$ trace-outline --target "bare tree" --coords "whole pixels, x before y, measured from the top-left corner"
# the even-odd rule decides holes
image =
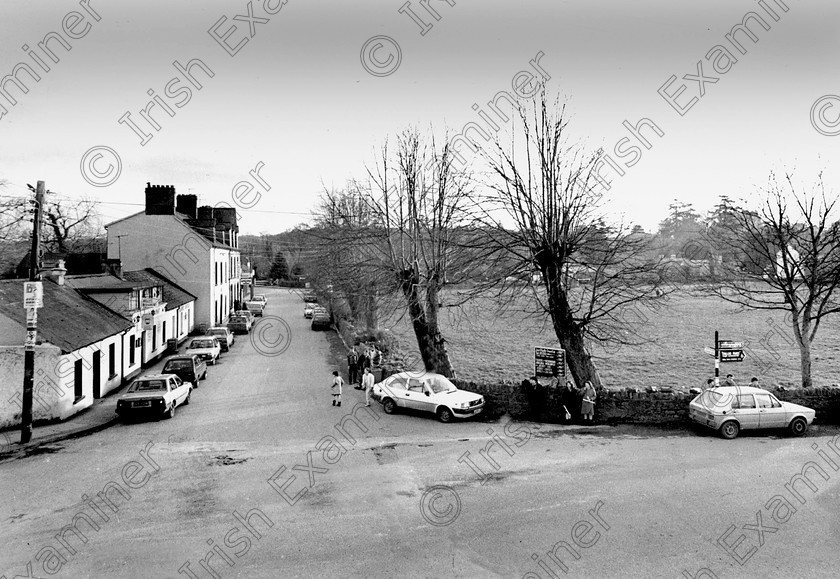
[[[466,271],[464,253],[459,250],[457,239],[465,204],[469,201],[470,187],[468,178],[454,167],[455,158],[448,139],[439,149],[432,134],[427,139],[417,129],[408,129],[398,136],[395,151],[391,152],[386,141],[381,149],[375,167],[368,170],[367,195],[362,196],[374,213],[380,240],[375,246],[383,251],[381,268],[391,279],[391,287],[401,295],[414,332],[425,369],[453,378],[454,372],[439,321],[441,294],[447,285],[459,282],[455,273]]]
[[[586,341],[625,342],[632,338],[635,328],[623,318],[623,310],[639,302],[654,299],[657,265],[644,257],[649,238],[633,234],[631,228],[607,223],[600,211],[600,196],[594,189],[600,152],[588,153],[578,144],[569,142],[565,106],[557,102],[550,106],[543,91],[531,101],[520,105],[513,133],[513,145],[505,146],[498,142],[483,154],[490,168],[491,178],[487,184],[490,191],[481,205],[481,223],[493,230],[491,254],[500,263],[508,263],[508,276],[517,279],[530,279],[536,275],[539,282],[530,286],[542,311],[550,317],[555,334],[565,351],[569,369],[577,385],[589,381],[597,388],[602,383]]]
[[[782,183],[771,173],[767,188],[763,192],[758,211],[738,207],[734,214],[738,224],[718,240],[722,244],[741,248],[747,262],[737,269],[729,272],[728,279],[712,291],[717,296],[746,308],[784,311],[790,319],[795,339],[800,349],[802,387],[811,387],[811,345],[823,320],[828,316],[840,312],[840,304],[835,293],[840,281],[840,223],[830,221],[839,198],[826,196],[821,172],[812,192],[797,189],[790,174],[786,174]]]

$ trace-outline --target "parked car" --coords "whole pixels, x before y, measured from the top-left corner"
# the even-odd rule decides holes
[[[689,416],[692,421],[705,427],[718,431],[723,438],[734,439],[741,430],[758,429],[788,429],[793,436],[803,436],[815,417],[815,410],[801,405],[780,401],[768,391],[753,387],[724,386],[707,389],[693,399],[689,405]]]
[[[198,388],[199,381],[206,378],[207,364],[196,355],[191,354],[187,355],[178,355],[170,357],[166,360],[162,370],[162,374],[176,374],[182,381],[191,383],[193,388]]]
[[[245,302],[245,306],[250,313],[257,317],[262,317],[265,304],[259,301],[254,301],[250,300]]]
[[[246,309],[242,310],[236,310],[235,315],[243,316],[247,318],[249,326],[248,328],[249,332],[255,322],[255,318],[252,312]]]
[[[227,327],[233,334],[246,334],[250,331],[251,323],[248,317],[240,315],[234,315],[229,318]]]
[[[200,358],[214,365],[221,354],[221,348],[218,340],[214,337],[206,337],[196,338],[191,341],[185,352],[187,354],[191,354],[196,355]]]
[[[311,329],[313,330],[330,329],[331,325],[331,319],[325,308],[314,308],[311,324]]]
[[[306,303],[304,309],[304,316],[306,319],[310,319],[313,317],[314,311],[314,304],[310,303]]]
[[[126,392],[118,398],[116,411],[121,418],[125,418],[131,415],[154,415],[174,418],[176,406],[189,404],[192,386],[189,382],[183,382],[176,374],[159,374],[139,377],[130,385]]]
[[[303,299],[305,302],[312,303],[317,303],[318,301],[317,296],[314,292],[308,291],[303,293]]]
[[[261,302],[264,306],[267,305],[267,299],[265,295],[263,294],[255,294],[253,298],[252,297],[252,301]]]
[[[216,326],[208,329],[205,335],[216,337],[219,341],[222,352],[228,352],[230,348],[235,342],[235,338],[231,330],[227,327]]]
[[[391,376],[373,386],[372,397],[383,404],[384,411],[390,415],[401,409],[407,409],[432,413],[442,422],[449,422],[455,419],[461,419],[475,416],[481,413],[485,403],[483,396],[464,390],[460,390],[443,375],[427,372],[419,376],[411,372],[403,372]]]

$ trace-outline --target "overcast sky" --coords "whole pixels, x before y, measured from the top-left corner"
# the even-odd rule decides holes
[[[0,195],[26,194],[25,184],[44,179],[48,188],[71,198],[92,197],[100,200],[105,223],[142,209],[145,183],[174,185],[179,193],[196,193],[203,204],[232,203],[231,190],[262,162],[261,177],[271,187],[250,210],[240,209],[242,233],[278,232],[305,221],[323,185],[341,187],[348,178],[360,177],[381,140],[412,124],[458,130],[479,118],[471,107],[476,102],[483,108],[502,89],[512,93],[511,82],[520,71],[537,72],[528,62],[542,51],[539,64],[550,77],[548,88],[569,98],[573,132],[590,146],[613,154],[616,143],[630,135],[621,123],[651,119],[665,135],[643,129],[651,145],[631,167],[614,155],[625,176],[605,168],[603,173],[612,183],[608,196],[611,210],[652,231],[675,197],[705,212],[720,194],[742,197],[766,182],[770,170],[795,169],[807,183],[823,168],[832,191],[840,192],[840,173],[835,169],[840,137],[821,134],[839,132],[840,98],[817,99],[840,94],[840,4],[834,0],[635,0],[456,0],[430,0],[439,21],[416,0],[401,14],[405,0],[289,0],[273,15],[281,0],[263,1],[128,1],[4,0],[0,9],[0,77],[13,73],[19,62],[30,66],[41,78],[34,82],[21,67],[15,72],[30,92],[24,94],[10,81],[1,86],[0,177],[11,183]],[[736,34],[746,54],[742,54],[725,37],[752,10],[771,28],[751,20],[758,43]],[[721,44],[738,60],[723,75],[715,71],[708,51]],[[361,60],[362,47],[373,37],[385,36],[400,46],[401,60],[387,61],[394,44],[369,43],[368,73]],[[172,64],[198,58],[213,74],[212,78],[193,66],[193,86]],[[150,90],[169,107],[172,117],[157,104],[148,114],[161,126],[155,130],[139,114],[151,99]],[[703,68],[705,94],[681,115],[673,107],[688,107],[701,85],[683,75],[696,75],[699,60]],[[658,91],[673,75],[678,77],[663,93],[685,88],[672,107]],[[59,61],[54,63],[39,45],[52,32],[61,34],[70,51],[53,35],[45,43]],[[146,142],[119,118],[127,113],[146,136]],[[120,157],[121,172],[110,171],[109,149]],[[425,36],[409,12],[428,24]],[[246,18],[249,3],[255,22]]]

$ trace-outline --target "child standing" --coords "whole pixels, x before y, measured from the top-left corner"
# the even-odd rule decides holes
[[[338,371],[333,371],[333,376],[334,376],[331,388],[333,400],[332,405],[340,407],[341,405],[341,399],[343,384],[344,382],[340,375]]]

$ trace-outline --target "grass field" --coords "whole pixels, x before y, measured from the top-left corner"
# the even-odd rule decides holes
[[[641,306],[636,314],[628,312],[624,320],[632,321],[645,341],[643,345],[602,347],[596,343],[591,350],[605,386],[612,389],[628,387],[667,386],[683,389],[701,385],[714,374],[714,359],[703,352],[703,346],[713,346],[715,329],[720,332],[720,338],[745,342],[745,361],[721,364],[721,377],[733,372],[739,385],[747,385],[752,376],[757,376],[764,387],[801,385],[799,350],[782,312],[760,311],[735,312],[733,306],[714,298],[698,297],[676,293],[662,299],[656,311]],[[490,299],[472,303],[462,309],[443,309],[441,323],[452,361],[459,378],[478,382],[519,381],[533,374],[533,349],[537,346],[557,347],[558,343],[549,322],[537,317],[511,311],[499,314]],[[827,386],[840,381],[840,343],[840,316],[823,322],[812,348],[812,375],[815,386]],[[419,356],[413,332],[407,318],[393,315],[380,324],[396,334],[405,349],[415,356]]]

